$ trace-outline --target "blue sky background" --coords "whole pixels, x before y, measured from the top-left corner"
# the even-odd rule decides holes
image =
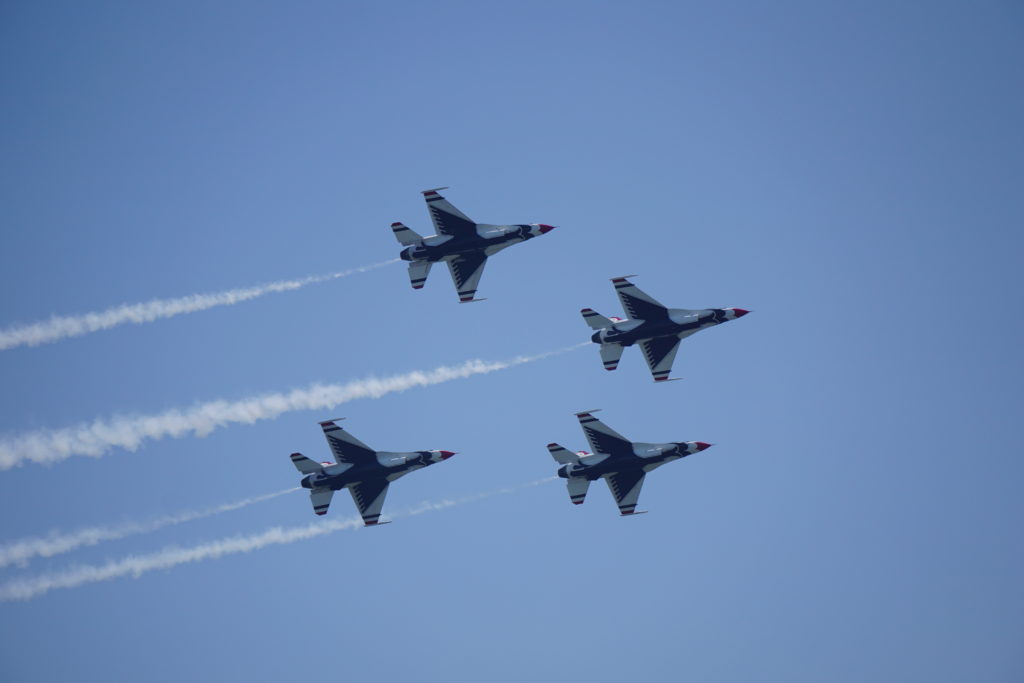
[[[459,306],[447,273],[435,269],[424,291],[410,290],[403,264],[229,307],[0,354],[0,433],[7,436],[120,414],[146,414],[206,401],[561,348],[588,339],[580,307],[621,315],[609,278],[637,272],[637,284],[667,304],[686,308],[742,306],[755,314],[685,341],[674,367],[684,381],[654,386],[638,352],[628,350],[617,373],[603,372],[595,347],[480,377],[187,438],[151,442],[138,450],[0,472],[0,541],[207,507],[296,485],[288,453],[328,456],[316,421],[343,414],[352,433],[380,450],[451,449],[460,455],[393,485],[384,513],[538,480],[556,471],[544,444],[586,447],[572,412],[600,407],[608,424],[637,441],[706,440],[715,448],[649,476],[640,504],[652,514],[621,520],[604,486],[576,509],[560,481],[360,530],[0,604],[0,676],[6,680],[296,680],[299,676],[381,680],[1019,681],[1024,675],[1021,413],[1021,221],[1024,205],[1024,14],[1019,3],[611,3],[424,3],[5,3],[0,9],[0,274],[3,326],[116,305],[343,270],[396,257],[391,221],[430,232],[420,190],[446,184],[452,203],[481,223],[553,223],[559,230],[493,258],[479,288],[487,303]],[[2,571],[1,581],[315,520],[303,492],[242,510]],[[331,518],[353,514],[348,496],[336,498]]]

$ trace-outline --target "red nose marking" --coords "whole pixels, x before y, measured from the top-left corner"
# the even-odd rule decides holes
[[[457,453],[445,450],[440,451],[440,453],[443,461],[451,457]]]
[[[702,442],[694,442],[697,447],[698,451],[702,451],[712,446],[713,445],[708,443]]]
[[[543,224],[538,224],[541,234],[544,234],[556,228],[554,226]]]
[[[738,308],[732,308],[733,311],[736,318],[742,317],[750,312],[750,311],[744,309]]]

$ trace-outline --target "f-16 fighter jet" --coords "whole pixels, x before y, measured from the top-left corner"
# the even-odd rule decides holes
[[[448,459],[456,453],[444,450],[401,452],[374,451],[338,426],[334,420],[319,423],[337,463],[318,463],[296,452],[290,455],[293,464],[304,476],[301,481],[301,486],[310,490],[310,497],[315,515],[325,515],[335,491],[348,488],[366,526],[388,522],[379,522],[382,506],[390,483],[410,472]]]
[[[398,241],[405,247],[400,253],[401,259],[409,262],[409,275],[413,289],[422,289],[433,264],[442,261],[448,266],[461,303],[484,300],[474,297],[488,257],[510,246],[533,238],[553,230],[553,226],[543,224],[495,225],[475,223],[438,193],[446,187],[422,191],[437,234],[425,238],[398,221],[391,226]]]
[[[612,279],[622,305],[629,319],[607,318],[588,308],[580,310],[585,322],[595,331],[590,340],[600,345],[600,354],[606,370],[615,370],[625,347],[638,343],[656,382],[667,381],[681,340],[699,331],[746,315],[749,311],[739,308],[693,310],[667,308],[628,281],[626,276]]]
[[[622,515],[642,514],[647,511],[637,511],[636,506],[646,473],[666,463],[709,448],[711,444],[700,442],[646,443],[630,441],[591,415],[595,410],[576,414],[594,454],[583,451],[572,453],[555,442],[547,446],[553,458],[562,465],[557,472],[558,476],[567,480],[568,493],[573,504],[583,503],[591,482],[601,478],[605,479]]]

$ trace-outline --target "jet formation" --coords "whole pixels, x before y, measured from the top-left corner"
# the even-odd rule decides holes
[[[577,505],[584,503],[591,482],[604,478],[622,515],[644,514],[636,509],[640,493],[647,473],[665,464],[709,448],[711,444],[698,441],[658,443],[632,442],[593,416],[597,409],[575,414],[593,452],[581,451],[573,453],[556,443],[548,443],[548,449],[555,461],[561,465],[557,472],[558,477],[565,479],[571,502]]]
[[[615,370],[625,347],[639,344],[655,382],[668,381],[671,370],[681,340],[702,330],[746,315],[749,311],[739,308],[692,310],[666,307],[631,283],[626,276],[611,279],[628,319],[606,318],[588,307],[580,310],[584,320],[594,331],[591,341],[600,345],[600,355],[606,370]]]
[[[474,222],[439,194],[444,187],[422,191],[436,234],[425,238],[399,221],[390,226],[401,247],[400,258],[409,263],[408,271],[412,289],[422,289],[435,262],[447,264],[461,303],[480,301],[475,295],[488,258],[506,248],[550,232],[555,227],[544,224],[491,225]],[[590,340],[598,345],[605,370],[615,370],[626,347],[639,345],[655,382],[668,382],[680,342],[699,331],[745,316],[749,311],[739,308],[682,309],[668,308],[635,286],[626,276],[611,279],[627,318],[606,318],[588,307],[580,310],[585,322],[594,330]],[[300,485],[308,490],[315,515],[326,515],[335,491],[348,489],[366,526],[379,525],[382,507],[391,482],[413,471],[441,462],[455,454],[444,450],[401,452],[374,451],[330,420],[320,423],[336,462],[318,463],[296,452],[290,458],[303,477]],[[550,454],[560,466],[556,474],[565,480],[572,504],[583,504],[592,481],[604,478],[623,517],[643,513],[635,509],[647,473],[665,464],[707,449],[711,444],[699,441],[652,443],[630,441],[593,416],[594,410],[576,414],[592,451],[572,452],[555,443],[547,444]]]
[[[425,238],[399,221],[391,225],[396,238],[403,247],[399,258],[409,262],[408,273],[413,289],[422,289],[434,264],[442,261],[447,264],[461,303],[484,300],[475,298],[479,282],[488,258],[506,248],[550,232],[555,226],[543,224],[496,225],[476,223],[460,211],[439,193],[443,188],[422,191],[437,234]]]
[[[291,453],[292,464],[304,475],[300,483],[302,487],[310,490],[310,498],[315,514],[326,515],[335,491],[347,488],[366,526],[388,523],[379,521],[383,504],[391,482],[411,472],[443,461],[453,456],[454,452],[443,450],[400,452],[375,451],[337,425],[335,419],[319,423],[336,462],[318,463],[298,453]]]

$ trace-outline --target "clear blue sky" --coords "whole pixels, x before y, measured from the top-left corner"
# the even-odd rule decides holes
[[[384,512],[533,481],[555,473],[545,443],[586,446],[572,412],[600,407],[608,424],[638,441],[707,440],[716,447],[649,476],[640,504],[652,514],[621,520],[604,487],[574,508],[560,481],[359,530],[0,604],[0,678],[11,681],[283,681],[302,677],[423,681],[1022,681],[1024,625],[1020,316],[1024,158],[1024,12],[1016,2],[778,3],[440,2],[5,3],[0,9],[0,292],[0,327],[154,298],[212,291],[372,264],[398,255],[389,223],[429,230],[420,190],[448,184],[450,201],[479,222],[554,223],[559,230],[493,258],[479,290],[489,301],[461,307],[443,270],[414,293],[401,265],[229,307],[0,354],[0,436],[303,386],[557,349],[588,338],[579,308],[620,315],[609,277],[637,273],[636,284],[671,306],[751,308],[753,315],[686,340],[675,364],[684,381],[655,386],[635,350],[607,374],[594,347],[482,377],[218,431],[206,438],[163,439],[131,451],[0,472],[0,542],[207,507],[296,485],[288,453],[328,456],[316,421],[344,414],[353,433],[379,450],[447,448],[460,455],[393,485]],[[294,493],[242,510],[0,571],[2,581],[314,521],[304,493]],[[353,514],[348,496],[336,499],[331,518]]]

